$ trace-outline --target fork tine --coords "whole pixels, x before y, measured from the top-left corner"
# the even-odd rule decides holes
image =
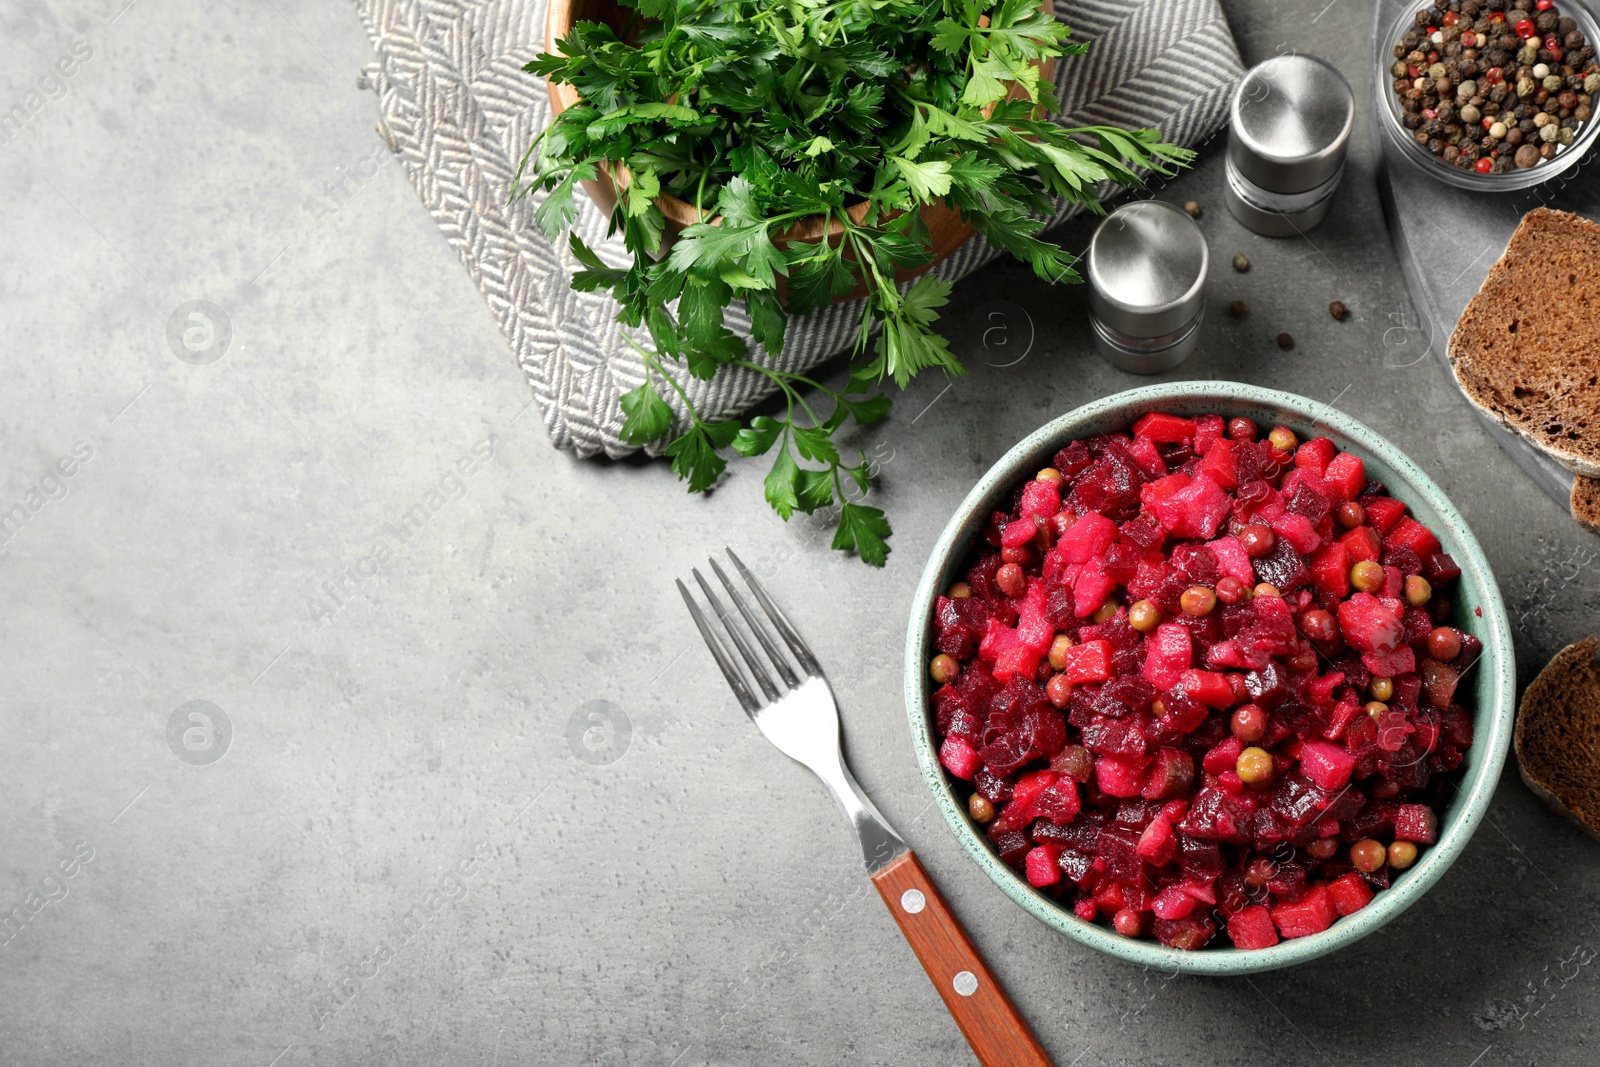
[[[766,593],[764,589],[730,548],[725,548],[727,554],[798,661],[801,669],[814,676],[821,677],[821,669],[811,652],[796,630]]]
[[[674,579],[700,633],[741,705],[747,713],[753,715],[760,706],[730,656],[717,637],[698,605],[693,599],[681,579]]]
[[[716,560],[712,559],[709,563],[741,615],[788,687],[792,689],[800,685],[799,680],[790,667],[787,660],[769,635],[768,627],[760,622],[748,606],[743,596],[738,592]]]
[[[706,599],[741,655],[749,672],[770,701],[777,700],[780,694],[761,662],[701,574],[696,567],[692,573]]]

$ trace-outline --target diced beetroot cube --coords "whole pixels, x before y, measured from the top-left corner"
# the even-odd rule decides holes
[[[1097,558],[1084,565],[1078,572],[1073,583],[1074,614],[1078,618],[1087,617],[1103,605],[1116,586],[1116,580],[1106,571],[1104,558]]]
[[[1061,512],[1061,496],[1059,483],[1037,479],[1028,483],[1023,490],[1020,511],[1024,518],[1038,516],[1047,518]]]
[[[1050,594],[1042,582],[1031,583],[1018,607],[1017,640],[1021,645],[1041,653],[1047,651],[1054,638],[1056,628],[1049,616],[1047,606]]]
[[[1074,913],[1077,917],[1085,921],[1092,922],[1098,914],[1098,908],[1092,898],[1087,897],[1077,901],[1073,906]]]
[[[1421,685],[1421,694],[1428,706],[1442,710],[1450,707],[1459,681],[1459,675],[1451,667],[1428,658],[1421,663],[1419,670]]]
[[[1199,902],[1176,885],[1170,885],[1157,892],[1152,909],[1159,919],[1174,920],[1186,917],[1198,906]]]
[[[1118,542],[1131,547],[1141,560],[1160,549],[1165,533],[1153,516],[1142,516],[1138,519],[1120,524]]]
[[[1405,503],[1392,497],[1383,496],[1370,499],[1363,504],[1369,524],[1381,534],[1389,532],[1405,514]]]
[[[1409,547],[1399,545],[1385,547],[1380,561],[1387,567],[1392,566],[1398,569],[1402,575],[1409,575],[1420,574],[1423,568],[1422,560]]]
[[[1064,748],[1066,737],[1066,724],[1063,715],[1051,706],[1035,706],[1027,709],[1023,716],[1022,729],[1028,738],[1030,749],[1039,757],[1052,758]]]
[[[1231,668],[1250,670],[1262,665],[1262,661],[1248,653],[1238,641],[1230,638],[1217,643],[1206,650],[1205,662],[1207,666],[1214,669]]]
[[[1325,598],[1341,600],[1350,593],[1349,574],[1352,564],[1344,544],[1336,542],[1318,549],[1312,556],[1310,566],[1313,585]]]
[[[1152,932],[1159,943],[1186,951],[1193,951],[1202,948],[1215,934],[1215,922],[1207,915],[1191,914],[1179,920],[1165,920],[1158,918],[1152,925]]]
[[[1188,734],[1200,728],[1207,720],[1208,711],[1206,707],[1179,690],[1173,690],[1165,700],[1166,710],[1159,720],[1159,728],[1168,735]]]
[[[1203,770],[1215,776],[1227,770],[1233,770],[1244,747],[1244,743],[1236,736],[1229,736],[1210,749],[1202,759]]]
[[[1215,443],[1220,440],[1227,440],[1223,437],[1225,422],[1220,415],[1206,414],[1194,418],[1195,428],[1193,446],[1195,453],[1202,456],[1207,455]]]
[[[1071,822],[1081,809],[1081,800],[1076,782],[1066,777],[1061,777],[1036,795],[1030,806],[1031,813],[1034,817],[1049,820],[1058,826],[1063,826]]]
[[[1192,420],[1159,412],[1152,412],[1142,417],[1134,424],[1132,432],[1136,438],[1145,438],[1158,443],[1177,443],[1193,439],[1196,432],[1196,423]]]
[[[1077,440],[1057,452],[1052,461],[1052,465],[1063,474],[1066,479],[1070,480],[1091,464],[1093,457],[1084,440]]]
[[[1137,851],[1139,832],[1127,827],[1113,825],[1100,828],[1096,838],[1096,850],[1104,861],[1104,873],[1114,881],[1122,883],[1120,898],[1125,901],[1129,896],[1138,892],[1137,887],[1143,877],[1143,862]]]
[[[1365,560],[1378,561],[1381,553],[1381,544],[1377,533],[1371,526],[1359,526],[1349,531],[1339,538],[1339,543],[1343,544],[1352,563]]]
[[[1093,895],[1093,899],[1099,911],[1109,913],[1114,913],[1126,907],[1124,885],[1108,877],[1096,884]]]
[[[1335,671],[1320,675],[1311,682],[1306,688],[1306,696],[1313,703],[1320,706],[1333,703],[1335,690],[1343,684],[1345,676],[1342,672]]]
[[[1003,777],[1012,773],[1036,757],[1031,745],[1020,729],[999,734],[979,749],[979,754],[985,765],[984,769],[992,775]]]
[[[1386,677],[1393,678],[1416,671],[1416,662],[1413,650],[1407,645],[1401,644],[1394,648],[1387,650],[1362,652],[1362,664],[1377,677]]]
[[[1095,781],[1101,792],[1112,797],[1125,798],[1137,796],[1141,793],[1144,782],[1144,768],[1148,760],[1142,757],[1122,756],[1101,756],[1095,760]]]
[[[1154,800],[1181,798],[1188,794],[1194,779],[1194,758],[1189,752],[1174,748],[1164,747],[1158,750],[1141,793],[1144,798]]]
[[[1348,452],[1342,452],[1331,459],[1323,473],[1324,482],[1336,493],[1339,502],[1354,500],[1361,492],[1366,482],[1363,459]]]
[[[1017,807],[1015,811],[1024,816],[1031,814],[1031,806],[1036,797],[1061,777],[1060,773],[1052,770],[1039,770],[1022,775],[1013,787],[1012,798]]]
[[[1300,553],[1307,554],[1315,551],[1321,545],[1321,538],[1312,522],[1302,515],[1286,512],[1273,520],[1270,525],[1279,536],[1287,540]]]
[[[1364,907],[1373,899],[1373,891],[1359,875],[1353,872],[1335,879],[1327,885],[1327,891],[1340,917],[1350,915]]]
[[[1255,571],[1260,580],[1271,584],[1283,593],[1287,593],[1308,581],[1310,574],[1300,554],[1287,538],[1280,536],[1270,551],[1254,560]]]
[[[1062,672],[1068,682],[1075,684],[1103,681],[1110,677],[1112,649],[1109,642],[1103,639],[1096,639],[1072,646],[1066,650],[1063,661],[1065,665]]]
[[[1298,902],[1278,904],[1271,909],[1271,916],[1283,937],[1288,939],[1303,937],[1322,932],[1332,925],[1338,914],[1328,890],[1325,886],[1313,886]]]
[[[1179,684],[1188,695],[1208,706],[1221,709],[1231,707],[1235,702],[1233,690],[1225,675],[1218,672],[1189,669],[1181,673]]]
[[[1024,865],[1026,877],[1030,885],[1041,888],[1055,884],[1061,879],[1061,870],[1058,863],[1062,848],[1059,844],[1047,843],[1034,847],[1026,854]]]
[[[1414,518],[1407,516],[1401,518],[1391,530],[1387,532],[1384,538],[1385,545],[1398,545],[1408,547],[1417,554],[1419,558],[1425,559],[1441,550],[1440,542],[1434,534]]]
[[[1117,523],[1095,512],[1083,512],[1056,544],[1056,550],[1067,563],[1085,563],[1103,555],[1117,537]]]
[[[1036,672],[1042,657],[1039,652],[1019,643],[1016,643],[999,654],[993,668],[994,677],[1004,683],[1014,677],[1031,678]]]
[[[1211,538],[1231,507],[1231,501],[1224,489],[1207,477],[1192,478],[1182,473],[1159,479],[1144,488],[1140,498],[1147,504],[1167,531],[1177,537]]]
[[[1192,665],[1193,647],[1189,631],[1178,623],[1161,623],[1147,642],[1146,658],[1142,670],[1142,675],[1159,689],[1167,690],[1178,684],[1183,671]]]
[[[1237,948],[1250,950],[1267,948],[1277,944],[1279,939],[1268,909],[1261,905],[1250,905],[1236,912],[1228,918],[1226,927],[1229,937]]]
[[[1403,587],[1404,576],[1398,567],[1391,565],[1383,565],[1384,582],[1377,595],[1383,598],[1395,599],[1400,597]]]
[[[1091,723],[1082,729],[1082,738],[1084,746],[1097,755],[1123,755],[1138,756],[1145,754],[1146,744],[1144,734],[1137,717],[1119,719],[1096,715]]]
[[[1230,490],[1237,489],[1239,484],[1239,471],[1238,460],[1233,441],[1223,438],[1213,443],[1196,469],[1197,473],[1202,474],[1223,488]]]
[[[1381,600],[1366,592],[1357,592],[1338,606],[1338,620],[1345,641],[1358,650],[1386,652],[1395,648],[1403,638],[1403,606],[1398,602]]]
[[[1164,587],[1169,570],[1168,564],[1159,558],[1141,560],[1135,578],[1125,583],[1130,599],[1148,599],[1157,596]]]
[[[1018,831],[1010,830],[1002,832],[993,838],[994,845],[1003,862],[1014,867],[1022,863],[1026,854],[1033,847],[1027,835]]]
[[[1356,761],[1344,747],[1327,741],[1314,740],[1302,742],[1300,754],[1300,770],[1318,787],[1329,792],[1337,791],[1346,785],[1350,779]]]
[[[979,645],[978,654],[981,659],[993,663],[1002,652],[1018,647],[1017,631],[992,617],[988,622],[986,631]]]
[[[1128,451],[1145,475],[1154,479],[1167,475],[1167,466],[1154,442],[1147,438],[1136,438],[1128,447]]]
[[[1242,810],[1239,806],[1246,798],[1233,798],[1216,788],[1203,788],[1195,794],[1188,811],[1178,825],[1179,830],[1194,837],[1210,840],[1241,841],[1248,837],[1241,833],[1238,820]]]
[[[1028,543],[1036,536],[1038,528],[1031,518],[1023,518],[1007,523],[1002,530],[1002,546],[1007,547],[1017,547]]]
[[[1208,542],[1207,546],[1213,551],[1220,576],[1231,576],[1248,588],[1252,588],[1256,583],[1255,573],[1249,557],[1240,541],[1231,534]]]
[[[1177,839],[1169,820],[1163,815],[1152,820],[1142,833],[1137,848],[1139,855],[1153,866],[1159,867],[1164,865],[1172,859],[1177,847]]]
[[[1394,817],[1394,834],[1396,839],[1431,845],[1435,843],[1437,836],[1437,818],[1432,808],[1422,804],[1400,804]]]
[[[1337,704],[1329,716],[1322,735],[1329,740],[1336,740],[1343,737],[1347,726],[1358,717],[1365,714],[1364,708],[1354,701],[1346,700]]]
[[[1295,468],[1302,470],[1309,470],[1321,477],[1338,449],[1329,438],[1319,436],[1306,441],[1297,448],[1294,455]]]
[[[1438,552],[1423,559],[1423,576],[1437,587],[1460,576],[1461,571],[1459,566],[1450,555],[1442,552]]]
[[[960,736],[950,735],[945,738],[940,749],[940,759],[943,766],[955,777],[968,781],[981,763],[978,753],[966,739]]]
[[[1404,746],[1409,735],[1415,732],[1415,726],[1408,720],[1405,712],[1398,708],[1392,708],[1382,715],[1377,724],[1377,747],[1384,752],[1397,752]]]

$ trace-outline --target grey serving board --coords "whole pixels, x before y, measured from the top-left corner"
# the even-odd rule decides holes
[[[1535,207],[1546,206],[1600,219],[1600,160],[1594,153],[1560,176],[1531,189],[1505,193],[1479,193],[1454,188],[1433,177],[1410,158],[1401,156],[1382,130],[1379,113],[1374,111],[1371,128],[1377,141],[1377,178],[1389,231],[1408,286],[1417,322],[1397,324],[1396,338],[1402,350],[1413,329],[1421,335],[1420,351],[1402,358],[1425,358],[1428,352],[1444,361],[1448,339],[1466,306],[1504,250],[1521,218]],[[1534,481],[1567,507],[1574,475],[1547,455],[1480,414],[1481,418],[1499,444]],[[1383,33],[1401,8],[1418,7],[1418,0],[1377,0],[1372,35]],[[1374,70],[1368,104],[1376,109],[1386,106],[1380,94],[1388,91],[1388,82]]]

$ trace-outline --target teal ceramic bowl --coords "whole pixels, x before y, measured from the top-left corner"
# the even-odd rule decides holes
[[[1506,611],[1490,567],[1464,520],[1440,488],[1397,448],[1356,420],[1324,404],[1286,393],[1231,382],[1182,382],[1133,389],[1085,405],[1043,426],[1009,451],[973,488],[937,541],[914,597],[906,650],[905,687],[912,738],[927,783],[950,828],[971,857],[1011,899],[1048,926],[1084,944],[1131,963],[1178,972],[1217,975],[1260,973],[1310,960],[1361,939],[1415,903],[1449,868],[1477,829],[1491,801],[1510,743],[1515,701],[1515,664]],[[1475,737],[1462,768],[1454,801],[1442,816],[1437,843],[1362,910],[1340,920],[1323,933],[1252,951],[1215,947],[1228,941],[1221,932],[1210,947],[1190,952],[1121,937],[1104,924],[1085,922],[1037,891],[1000,860],[965,809],[938,759],[926,666],[931,656],[932,616],[937,595],[960,577],[967,554],[992,509],[1009,505],[1014,486],[1048,464],[1056,451],[1077,438],[1128,429],[1142,414],[1159,410],[1187,416],[1209,413],[1253,418],[1264,428],[1282,423],[1304,438],[1320,434],[1363,458],[1368,478],[1379,480],[1435,533],[1462,569],[1451,623],[1483,641],[1482,659],[1462,684],[1463,703],[1475,709]]]

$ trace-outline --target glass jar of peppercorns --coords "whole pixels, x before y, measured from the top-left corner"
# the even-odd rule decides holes
[[[1460,188],[1503,191],[1525,189],[1556,177],[1576,165],[1600,135],[1592,114],[1600,88],[1600,61],[1595,53],[1600,27],[1582,0],[1381,0],[1376,45],[1379,126],[1398,154],[1441,181]]]

